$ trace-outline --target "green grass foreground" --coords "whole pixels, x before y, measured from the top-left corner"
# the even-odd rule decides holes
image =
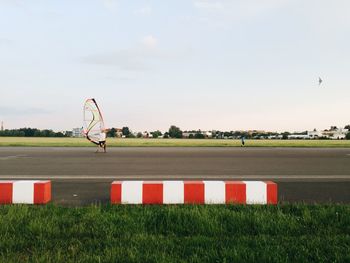
[[[108,138],[107,143],[108,147],[240,147],[241,143],[240,140],[199,139],[140,139],[134,138],[130,139],[112,138]],[[0,137],[0,146],[16,146],[49,147],[94,147],[96,146],[84,138],[51,138],[29,137]],[[246,147],[327,147],[350,148],[350,140],[246,140]]]
[[[0,207],[0,262],[154,262],[313,262],[350,262],[350,205],[305,205],[301,204],[291,205],[285,204],[276,206],[240,206],[228,205],[192,206],[126,206],[95,206],[71,208],[52,205],[46,206],[25,206],[16,205]]]

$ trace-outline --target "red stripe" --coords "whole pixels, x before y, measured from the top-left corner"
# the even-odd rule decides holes
[[[122,183],[120,182],[114,181],[111,185],[111,194],[110,196],[112,205],[113,204],[121,204]]]
[[[240,181],[228,181],[226,182],[225,183],[225,188],[226,204],[232,203],[235,204],[245,204],[246,202],[246,186],[244,182]]]
[[[204,183],[201,181],[185,181],[184,184],[184,203],[187,204],[204,204]]]
[[[11,204],[12,202],[13,182],[0,182],[0,204]]]
[[[278,192],[277,188],[277,184],[271,181],[266,181],[267,191],[267,204],[277,204],[277,199],[278,195],[277,192]]]
[[[42,181],[34,183],[34,204],[44,204],[48,203],[51,199],[51,181]]]
[[[144,182],[142,187],[142,203],[145,204],[163,204],[163,186],[162,182]]]

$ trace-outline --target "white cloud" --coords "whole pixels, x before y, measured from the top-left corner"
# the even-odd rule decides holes
[[[128,71],[136,71],[136,72],[149,70],[153,67],[155,63],[160,63],[161,61],[165,61],[182,59],[186,59],[193,53],[192,50],[185,49],[169,50],[164,50],[157,48],[155,48],[157,44],[157,39],[152,36],[146,36],[143,40],[141,45],[132,48],[110,51],[105,52],[103,53],[87,55],[87,56],[81,58],[81,62],[86,64],[97,65],[112,66],[116,67],[121,70]]]
[[[152,11],[152,8],[150,7],[145,7],[138,9],[134,10],[134,14],[137,15],[143,16],[147,16],[151,15]]]
[[[126,50],[121,50],[92,55],[87,56],[83,58],[83,62],[88,64],[103,65],[115,66],[121,70],[132,71],[141,71],[146,69],[144,60],[149,58],[149,54],[145,53],[143,50],[137,49],[128,49]]]
[[[102,0],[104,6],[108,9],[115,9],[118,5],[118,0]]]
[[[286,5],[286,4],[291,2],[291,0],[239,0],[235,1],[231,0],[193,0],[193,4],[195,8],[201,15],[199,20],[210,23],[211,25],[222,26],[222,25],[227,26],[231,22],[254,18],[267,13],[273,10],[275,10]]]
[[[201,0],[200,0],[195,0],[194,2],[194,6],[199,9],[222,9],[223,7],[223,3],[220,1]]]
[[[9,46],[13,44],[13,41],[9,39],[5,38],[0,38],[0,45]]]
[[[142,39],[142,41],[143,45],[147,47],[148,48],[155,48],[157,46],[158,42],[158,41],[154,36],[150,35],[146,36]]]
[[[22,0],[0,0],[0,4],[2,4],[12,6],[21,6],[23,3],[24,5],[24,1]]]
[[[6,116],[10,116],[21,115],[19,116],[26,115],[33,115],[50,114],[51,112],[52,111],[42,108],[26,108],[4,107],[0,107],[0,111],[2,115]]]
[[[149,62],[158,59],[162,58],[168,54],[156,48],[158,41],[155,37],[151,35],[147,35],[141,39],[141,45],[137,47],[119,50],[97,54],[85,56],[82,60],[83,63],[101,65],[106,65],[115,66],[122,70],[133,71],[141,71],[146,70]]]
[[[161,51],[155,48],[157,44],[157,39],[150,35],[143,38],[141,42],[142,46],[109,52],[101,54],[90,55],[83,58],[83,62],[89,64],[110,65],[115,66],[122,70],[133,71],[142,71],[147,69],[148,62],[153,61],[151,60],[162,58],[165,54]]]

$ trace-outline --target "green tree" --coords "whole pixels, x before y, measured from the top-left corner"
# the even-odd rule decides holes
[[[197,132],[194,137],[196,139],[204,139],[205,137],[202,133],[198,132]]]
[[[39,130],[35,130],[33,135],[27,135],[28,133],[26,135],[26,136],[31,137],[42,137],[42,132]]]
[[[115,128],[111,128],[107,133],[107,137],[115,137],[116,133],[116,129]]]
[[[175,126],[176,125],[172,125],[169,129],[169,136],[172,138],[182,138],[182,132],[180,128]]]
[[[282,138],[283,140],[287,140],[289,135],[291,134],[289,132],[285,132],[283,133],[282,134]]]
[[[348,132],[346,136],[346,139],[349,140],[350,140],[350,132]]]
[[[57,132],[56,134],[55,132],[55,137],[65,137],[65,135],[61,132]]]
[[[154,139],[155,138],[159,138],[157,137],[162,136],[162,132],[158,130],[157,131],[151,132],[151,133]]]
[[[140,132],[137,133],[137,138],[142,138],[142,133]]]
[[[123,127],[122,130],[122,134],[127,137],[130,135],[130,129],[127,127]]]

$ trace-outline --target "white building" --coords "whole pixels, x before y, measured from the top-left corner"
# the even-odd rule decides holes
[[[208,138],[212,138],[213,136],[212,132],[208,131],[205,132],[205,137]]]
[[[309,135],[307,134],[292,134],[288,136],[288,139],[310,139]]]
[[[308,131],[307,134],[309,137],[309,139],[317,139],[321,137],[323,137],[323,135],[321,131],[314,130],[312,131]]]
[[[338,129],[328,131],[324,131],[324,134],[327,134],[330,139],[345,139],[347,134],[349,131],[348,129],[340,128],[336,128]]]
[[[83,128],[73,128],[72,131],[72,137],[83,137]]]
[[[317,130],[312,131],[308,131],[307,134],[310,140],[311,139],[325,138],[332,139],[345,139],[347,134],[349,131],[348,129],[340,128],[335,128],[337,129],[333,129],[321,131],[315,131]]]

